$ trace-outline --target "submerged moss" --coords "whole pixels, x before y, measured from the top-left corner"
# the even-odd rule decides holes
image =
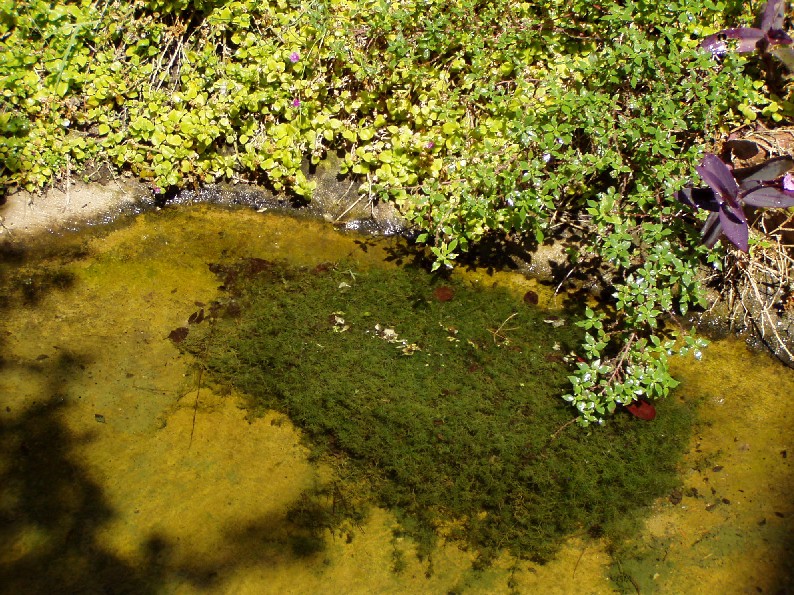
[[[568,367],[561,356],[579,342],[576,328],[562,323],[505,291],[481,289],[433,277],[415,268],[357,270],[352,263],[325,263],[312,268],[296,268],[280,262],[248,259],[235,267],[212,265],[228,292],[227,302],[211,307],[206,322],[194,326],[183,346],[195,353],[213,378],[250,394],[254,408],[281,410],[306,432],[317,455],[341,459],[348,480],[368,483],[377,502],[397,510],[415,535],[426,538],[439,532],[476,548],[485,558],[501,549],[538,560],[547,559],[565,536],[582,531],[606,535],[641,508],[676,485],[675,466],[688,437],[690,417],[684,406],[671,401],[660,404],[658,417],[652,424],[619,414],[604,427],[585,430],[569,424],[573,412],[559,397],[566,389]]]

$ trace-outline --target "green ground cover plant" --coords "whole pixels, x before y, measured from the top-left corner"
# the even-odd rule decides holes
[[[504,235],[538,243],[579,235],[569,248],[568,271],[599,271],[611,288],[609,308],[581,316],[586,335],[567,396],[583,425],[603,421],[615,408],[636,398],[665,396],[675,384],[665,363],[668,355],[699,346],[692,337],[666,329],[662,318],[704,304],[695,271],[709,256],[672,195],[690,178],[707,145],[734,126],[760,119],[773,123],[791,118],[790,88],[764,75],[765,62],[753,54],[728,52],[718,61],[699,41],[728,28],[750,27],[761,6],[733,0],[694,0],[686,2],[607,1],[409,0],[397,3],[380,0],[163,0],[46,2],[42,0],[0,0],[0,185],[37,189],[75,171],[89,160],[133,172],[158,192],[222,180],[255,180],[309,201],[314,187],[303,166],[339,152],[344,173],[361,181],[370,199],[395,202],[429,247],[437,267],[448,267],[476,241]]]
[[[582,531],[619,541],[642,508],[677,485],[676,464],[690,433],[691,409],[674,399],[663,404],[663,413],[652,425],[624,413],[603,428],[582,431],[571,425],[570,410],[560,398],[567,386],[564,354],[581,340],[581,329],[504,291],[443,280],[418,267],[359,270],[354,263],[327,263],[302,268],[256,259],[246,259],[235,265],[210,265],[228,293],[201,313],[180,345],[195,354],[206,378],[250,394],[253,409],[281,411],[305,432],[315,456],[332,463],[345,483],[371,492],[377,502],[400,513],[404,530],[420,539],[422,555],[430,553],[437,532],[477,551],[483,563],[506,548],[520,558],[547,559],[568,535]]]

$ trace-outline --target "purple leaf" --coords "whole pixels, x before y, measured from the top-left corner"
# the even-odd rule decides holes
[[[784,23],[785,13],[785,0],[769,0],[766,4],[763,12],[760,26],[763,31],[780,30],[782,29]]]
[[[767,32],[766,39],[770,45],[782,45],[787,46],[792,44],[793,40],[786,32],[781,29],[774,29]]]
[[[728,203],[723,203],[720,207],[720,212],[724,214],[732,220],[730,221],[747,227],[747,222],[746,217],[741,206],[735,206]],[[723,225],[725,222],[723,219]]]
[[[729,49],[726,40],[730,39],[734,39],[738,40],[736,51],[740,53],[747,53],[755,51],[760,41],[765,38],[765,32],[758,28],[738,28],[726,29],[714,34],[705,37],[701,43],[700,46],[715,55],[724,55]]]
[[[701,178],[710,186],[717,196],[718,200],[729,202],[734,205],[737,204],[738,188],[732,172],[728,166],[718,157],[711,153],[707,153],[702,160],[696,169]]]
[[[719,213],[719,220],[724,234],[736,247],[745,252],[748,251],[749,232],[746,220],[743,211],[739,208],[735,208],[726,202],[722,204]]]
[[[712,248],[716,243],[722,234],[722,229],[718,212],[712,212],[708,217],[701,232],[703,242],[707,247]]]
[[[740,197],[743,197],[763,187],[762,182],[756,180],[753,180],[740,183]]]
[[[743,198],[744,202],[748,205],[756,207],[777,208],[783,208],[794,207],[794,195],[788,194],[776,188],[770,187],[762,187],[747,194]]]
[[[714,191],[710,188],[700,188],[686,187],[677,192],[678,200],[696,209],[702,208],[711,211],[719,211],[719,202],[715,196]]]
[[[769,159],[759,165],[734,170],[733,174],[740,183],[743,189],[749,186],[748,182],[769,182],[779,178],[794,167],[794,158],[787,156],[780,157]]]
[[[734,49],[739,53],[750,53],[755,51],[766,52],[770,46],[789,45],[793,43],[792,39],[783,29],[785,14],[785,0],[769,0],[766,4],[760,20],[760,28],[744,27],[725,29],[703,39],[700,45],[716,56],[723,55],[730,49],[727,40],[732,39],[738,42]]]
[[[698,206],[693,196],[694,191],[695,189],[691,187],[686,187],[676,192],[676,198],[681,202],[697,210]]]

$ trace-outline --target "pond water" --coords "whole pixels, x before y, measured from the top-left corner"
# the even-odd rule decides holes
[[[402,530],[394,511],[374,507],[342,531],[326,529],[317,548],[316,533],[295,522],[295,511],[308,509],[307,494],[332,482],[338,470],[325,459],[315,460],[297,428],[281,413],[251,414],[249,397],[203,381],[195,359],[168,338],[174,329],[188,326],[188,317],[219,298],[219,280],[207,264],[246,258],[287,260],[295,266],[354,260],[360,269],[390,265],[400,252],[397,239],[372,242],[338,232],[322,222],[273,214],[201,206],[143,214],[108,227],[7,245],[2,260],[3,284],[0,344],[0,592],[315,593],[332,591],[348,593],[634,593],[774,593],[792,586],[794,493],[791,397],[794,393],[794,372],[730,339],[711,344],[700,361],[675,361],[675,373],[682,382],[674,400],[697,405],[698,418],[679,467],[681,485],[655,500],[643,526],[617,548],[576,531],[545,565],[500,553],[485,567],[475,564],[476,552],[453,541],[437,543],[431,557],[415,555],[419,545]],[[502,286],[519,297],[532,290],[542,307],[555,308],[555,297],[536,282],[506,273],[469,271],[465,283]]]

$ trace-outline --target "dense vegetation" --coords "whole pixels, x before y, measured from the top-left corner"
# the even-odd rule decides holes
[[[677,463],[690,435],[690,408],[673,398],[659,406],[662,413],[651,425],[624,413],[594,432],[572,428],[569,407],[559,398],[567,386],[564,354],[581,340],[582,330],[566,322],[564,311],[553,317],[507,291],[445,281],[413,264],[394,269],[361,269],[353,262],[299,268],[280,262],[244,258],[239,264],[211,264],[227,292],[221,300],[196,313],[189,331],[179,344],[195,354],[207,378],[242,391],[251,398],[252,410],[283,412],[310,437],[314,454],[335,466],[336,480],[317,501],[334,510],[314,513],[313,530],[331,528],[351,514],[356,519],[367,496],[400,513],[402,529],[418,538],[423,554],[430,553],[438,532],[479,553],[482,563],[505,549],[523,558],[548,559],[563,539],[580,530],[603,536],[618,544],[646,506],[678,485]]]
[[[255,180],[308,199],[314,187],[300,166],[306,160],[316,163],[331,151],[343,155],[343,172],[359,178],[370,197],[395,202],[410,222],[421,228],[438,266],[450,266],[472,243],[495,234],[510,234],[538,242],[561,236],[562,230],[581,230],[581,242],[571,244],[569,267],[599,266],[614,290],[613,308],[585,316],[586,338],[568,396],[585,424],[601,420],[620,403],[666,394],[673,385],[665,360],[678,346],[691,347],[660,327],[663,313],[684,312],[703,301],[695,271],[706,256],[693,225],[683,217],[672,194],[692,177],[694,163],[727,129],[760,118],[774,123],[792,115],[786,87],[770,88],[764,62],[751,55],[728,52],[719,61],[698,46],[700,39],[727,26],[750,25],[761,6],[736,0],[624,1],[385,0],[164,0],[52,2],[3,0],[0,4],[0,184],[36,189],[92,160],[127,170],[150,182],[154,191],[221,180]]]

